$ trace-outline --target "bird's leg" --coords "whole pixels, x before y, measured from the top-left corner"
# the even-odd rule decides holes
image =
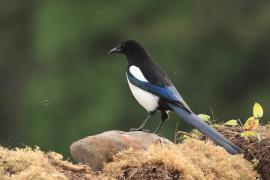
[[[152,111],[151,113],[150,111],[147,117],[141,125],[137,128],[131,128],[130,131],[139,131],[143,130],[145,126],[148,121],[152,116],[153,115],[154,115],[156,111]]]
[[[154,132],[154,134],[157,134],[165,121],[165,120],[169,118],[169,111],[161,111],[162,115],[161,113],[161,120]]]

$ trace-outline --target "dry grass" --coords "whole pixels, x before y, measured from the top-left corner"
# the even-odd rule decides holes
[[[153,145],[146,151],[141,151],[129,149],[119,153],[114,157],[113,162],[106,164],[103,173],[111,178],[122,179],[175,179],[211,179],[256,179],[256,172],[254,172],[251,164],[243,159],[242,155],[233,156],[228,154],[226,151],[219,147],[215,146],[211,143],[191,139],[186,141],[180,145]],[[157,168],[149,169],[145,169],[150,166],[156,166]],[[160,173],[160,169],[163,169],[163,173]],[[153,173],[158,171],[159,173]]]
[[[82,177],[86,179],[91,179],[91,173],[90,169],[84,166],[80,165],[75,165],[63,160],[61,155],[53,152],[46,154],[38,149],[40,148],[32,149],[28,147],[23,149],[18,149],[18,148],[11,150],[1,147],[0,148],[0,179],[8,180],[11,179],[30,180],[28,179],[51,180],[60,180],[71,179],[75,178],[78,179]]]
[[[26,180],[31,179],[57,180],[68,179],[131,179],[189,179],[207,180],[220,179],[239,179],[243,180],[256,179],[257,174],[253,169],[252,164],[244,159],[242,155],[229,155],[223,148],[214,145],[209,141],[206,142],[194,139],[187,139],[182,144],[174,145],[169,145],[159,144],[153,145],[147,150],[140,150],[128,149],[119,153],[114,157],[112,162],[105,164],[102,172],[98,175],[92,172],[90,168],[86,166],[73,164],[63,160],[61,155],[53,152],[47,153],[42,152],[37,148],[33,149],[29,148],[19,149],[7,149],[0,146],[0,178],[5,180],[14,179]]]

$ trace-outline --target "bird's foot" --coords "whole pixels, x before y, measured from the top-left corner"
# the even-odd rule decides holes
[[[150,132],[150,130],[146,129],[134,128],[132,128],[128,131],[137,131]]]

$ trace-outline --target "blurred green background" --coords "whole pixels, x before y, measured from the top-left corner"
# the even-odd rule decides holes
[[[69,145],[74,141],[86,136],[113,129],[124,130],[139,126],[146,116],[145,110],[139,106],[130,93],[125,76],[125,71],[127,63],[124,57],[120,55],[107,55],[108,50],[125,40],[132,39],[140,41],[148,50],[156,60],[167,72],[186,101],[196,113],[210,114],[210,106],[216,118],[222,122],[234,118],[241,118],[244,122],[251,114],[252,106],[256,100],[263,106],[265,111],[264,122],[269,121],[270,57],[270,1],[235,0],[209,1],[189,1],[185,0],[174,2],[136,0],[132,1],[75,1],[71,0],[61,1],[10,0],[0,2],[0,86],[0,144],[9,147],[27,145],[38,145],[44,150],[53,150],[69,156]],[[165,123],[162,133],[168,137],[173,138],[177,120],[182,130],[190,130],[188,126],[172,114],[170,120]],[[151,130],[158,124],[160,115],[156,115],[148,125]]]

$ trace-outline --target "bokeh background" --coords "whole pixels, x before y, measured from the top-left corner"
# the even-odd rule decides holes
[[[136,102],[129,91],[125,76],[125,71],[127,63],[124,57],[120,55],[107,55],[108,50],[125,40],[131,39],[140,40],[156,60],[167,72],[178,89],[192,109],[197,113],[211,114],[210,106],[216,119],[224,121],[234,118],[239,118],[244,121],[251,115],[253,105],[255,101],[263,106],[265,111],[264,122],[269,121],[270,57],[270,1],[236,0],[206,1],[191,1],[185,0],[172,3],[161,1],[147,1],[143,0],[129,1],[78,1],[68,0],[62,1],[11,0],[0,2],[0,140],[0,144],[9,147],[29,145],[33,146],[38,145],[44,150],[51,150],[59,152],[69,157],[69,145],[74,141],[86,136],[113,129],[128,130],[132,127],[137,127],[144,119],[147,113]],[[178,121],[180,130],[190,130],[188,126],[172,114],[170,119],[162,129],[162,133],[169,138],[174,137],[175,128]],[[158,123],[160,116],[156,115],[147,127],[152,130]]]

